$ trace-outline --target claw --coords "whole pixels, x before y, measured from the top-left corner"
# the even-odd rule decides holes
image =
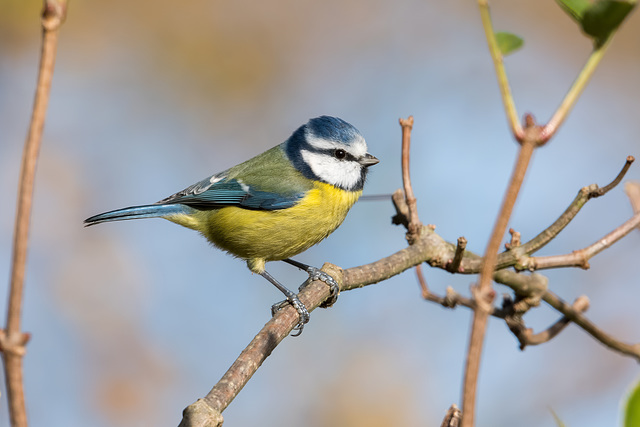
[[[311,282],[311,281],[318,280],[322,281],[327,284],[330,288],[330,294],[329,298],[322,303],[319,307],[326,308],[331,307],[337,301],[340,291],[339,285],[335,279],[327,273],[317,268],[310,266],[306,269],[309,275],[309,279],[303,283],[303,285],[298,289],[301,290]]]
[[[304,305],[294,293],[285,287],[274,278],[264,269],[260,274],[275,286],[286,296],[286,300],[273,305],[271,311],[273,317],[277,311],[278,311],[287,305],[292,305],[298,313],[299,317],[299,322],[293,330],[298,332],[292,336],[299,336],[302,332],[305,323],[309,323],[310,315],[307,309]]]
[[[307,265],[291,259],[284,259],[283,261],[300,269],[305,271],[309,274],[309,278],[303,284],[300,288],[301,290],[312,281],[315,280],[320,280],[326,283],[330,288],[331,293],[329,298],[322,303],[319,307],[327,308],[333,305],[337,300],[340,290],[339,286],[335,279],[327,273],[315,267]]]
[[[294,327],[293,331],[296,331],[296,333],[292,333],[292,336],[299,336],[302,332],[305,324],[309,322],[310,315],[307,309],[297,296],[293,295],[285,300],[275,304],[271,307],[272,316],[275,316],[276,313],[283,308],[289,305],[293,306],[297,311],[299,316],[299,320],[298,324]]]
[[[299,336],[302,332],[305,324],[309,322],[310,315],[307,309],[297,296],[283,286],[268,273],[265,270],[259,273],[277,287],[280,291],[284,293],[287,299],[273,305],[271,311],[273,317],[280,310],[286,306],[291,305],[295,308],[299,315],[299,322],[292,331],[292,336]],[[332,306],[337,300],[340,290],[339,285],[335,279],[327,273],[317,268],[289,259],[284,259],[283,261],[307,272],[309,276],[307,280],[300,286],[299,290],[302,290],[306,286],[313,281],[318,280],[325,282],[330,288],[330,297],[319,306],[325,308]]]

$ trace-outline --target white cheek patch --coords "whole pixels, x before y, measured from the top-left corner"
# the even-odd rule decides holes
[[[357,139],[353,140],[346,148],[344,144],[329,140],[317,137],[307,132],[306,139],[307,143],[317,150],[334,150],[340,148],[345,149],[355,157],[360,158],[367,153],[367,146],[365,140],[361,136],[357,136]]]
[[[354,161],[341,161],[329,155],[311,152],[307,150],[302,150],[301,155],[306,164],[310,167],[314,174],[324,181],[341,188],[350,189],[356,186],[361,177],[361,170],[362,166],[358,163]]]

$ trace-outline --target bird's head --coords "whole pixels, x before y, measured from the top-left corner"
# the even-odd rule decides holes
[[[364,137],[355,127],[339,118],[327,116],[321,116],[310,120],[304,125],[297,129],[284,144],[284,148],[294,167],[300,171],[306,178],[327,183],[347,191],[361,191],[365,181],[368,167],[377,164],[379,160],[367,152],[367,147]]]

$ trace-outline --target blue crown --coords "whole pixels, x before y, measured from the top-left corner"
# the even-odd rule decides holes
[[[343,143],[349,145],[356,139],[362,138],[361,134],[357,128],[343,120],[339,118],[328,116],[321,116],[310,120],[303,128],[306,128],[310,134],[316,137]]]

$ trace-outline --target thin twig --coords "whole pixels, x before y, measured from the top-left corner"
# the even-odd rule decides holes
[[[536,252],[542,248],[557,236],[577,215],[585,204],[590,200],[604,195],[618,184],[625,175],[634,157],[628,156],[624,166],[612,182],[601,188],[596,184],[592,184],[581,189],[574,199],[560,217],[552,224],[529,241],[516,247],[510,246],[508,250],[498,255],[496,269],[500,269],[512,266],[519,270],[525,270],[529,267],[525,265],[528,261],[528,255]],[[459,273],[468,274],[476,274],[481,271],[482,263],[482,258],[474,254],[466,253],[461,265]],[[399,213],[403,212],[401,207],[396,207]],[[398,200],[394,198],[394,203],[397,204]],[[607,191],[602,191],[603,187]]]
[[[454,255],[450,263],[446,265],[446,270],[450,272],[455,273],[460,272],[461,268],[460,267],[463,259],[467,244],[467,240],[462,236],[458,238]]]
[[[396,214],[392,218],[392,224],[397,225],[402,225],[408,229],[409,219],[409,212],[403,190],[398,189],[391,195],[392,202],[396,210]]]
[[[609,37],[606,42],[593,50],[587,61],[556,111],[552,117],[544,127],[541,136],[544,141],[548,141],[557,131],[566,118],[589,81],[603,57],[613,38]]]
[[[586,318],[583,314],[589,307],[589,301],[587,297],[583,296],[577,298],[573,305],[567,304],[554,294],[548,290],[540,294],[540,298],[564,315],[547,329],[535,334],[521,323],[519,330],[512,329],[513,323],[507,323],[510,328],[519,341],[522,349],[527,345],[538,345],[551,340],[572,322],[610,349],[623,355],[632,357],[640,362],[640,343],[634,344],[629,344],[618,340],[601,330]],[[512,288],[517,293],[528,293],[534,288],[539,288],[537,284],[543,276],[535,275],[527,277],[507,270],[503,270],[495,274],[496,281]],[[425,299],[438,304],[446,308],[454,308],[459,305],[475,310],[476,305],[473,299],[462,296],[449,287],[444,298],[430,291]],[[503,308],[493,307],[489,314],[493,317],[513,321],[513,308],[509,308],[507,303]],[[345,270],[345,275],[349,275],[354,269]],[[528,308],[519,311],[522,315]],[[530,308],[532,304],[526,304]]]
[[[585,269],[589,268],[588,260],[612,245],[625,236],[635,228],[640,227],[640,211],[624,223],[594,243],[580,250],[576,250],[569,254],[551,256],[531,257],[524,263],[524,267],[533,270],[537,270],[562,267],[579,267]]]
[[[527,334],[526,339],[523,343],[523,347],[527,345],[539,345],[549,341],[555,337],[571,323],[571,320],[567,316],[563,316],[545,330],[535,334],[531,333]],[[580,296],[573,302],[573,308],[576,312],[583,313],[587,311],[590,304],[589,299],[585,296]],[[529,328],[527,331],[531,331]]]
[[[466,297],[458,293],[451,287],[447,287],[445,296],[443,297],[436,294],[430,291],[424,298],[426,300],[441,305],[442,307],[452,309],[461,306],[474,310],[476,306],[475,301],[471,298]],[[497,307],[492,307],[489,315],[503,320],[507,316],[507,312],[504,309]]]
[[[626,182],[624,188],[625,192],[629,199],[633,209],[634,213],[640,212],[640,183],[636,182]]]
[[[407,240],[411,244],[418,239],[422,226],[419,219],[417,211],[417,202],[412,188],[410,176],[410,153],[411,133],[414,122],[413,116],[410,116],[406,119],[399,118],[399,122],[402,132],[401,165],[404,191],[406,204],[408,208]],[[416,265],[416,273],[420,284],[423,297],[426,297],[429,293],[428,288],[421,269],[421,264]]]
[[[483,258],[483,264],[476,293],[478,297],[477,304],[474,314],[465,368],[465,373],[463,389],[463,400],[462,407],[464,415],[462,422],[462,427],[470,427],[474,425],[476,393],[480,362],[487,322],[492,299],[492,290],[491,285],[501,241],[504,234],[534,150],[538,143],[539,127],[534,124],[532,116],[527,116],[526,121],[525,136],[521,143],[517,160],[494,228]]]
[[[44,125],[55,61],[59,28],[66,16],[66,0],[45,0],[42,16],[43,37],[38,79],[30,125],[24,148],[21,167],[14,233],[9,299],[8,304],[6,329],[0,333],[0,345],[4,359],[5,378],[9,402],[10,420],[12,426],[27,426],[26,406],[24,396],[22,361],[29,336],[21,331],[21,315],[31,210],[36,166]]]
[[[560,233],[575,217],[582,208],[589,200],[603,196],[617,186],[625,176],[634,160],[634,156],[627,156],[625,163],[615,178],[608,184],[603,187],[593,184],[581,189],[576,197],[562,215],[550,226],[528,242],[520,246],[513,254],[517,256],[525,254],[530,254],[534,253],[543,247]],[[498,264],[501,268],[504,264],[499,260]],[[515,267],[521,269],[526,267],[520,266]]]
[[[596,193],[591,195],[591,197],[599,197],[605,194],[618,185],[621,181],[628,171],[630,167],[635,160],[635,159],[632,155],[628,155],[626,159],[625,163],[623,167],[619,173],[613,181],[604,187],[598,189]]]
[[[509,234],[511,234],[511,239],[509,243],[505,244],[505,248],[509,250],[519,247],[521,244],[521,233],[514,230],[513,228],[509,229]]]
[[[417,264],[415,268],[423,299],[436,303],[446,308],[452,309],[460,305],[471,309],[475,309],[476,305],[473,299],[465,297],[458,293],[451,287],[447,287],[445,296],[440,296],[429,290],[421,268],[422,264]],[[492,316],[503,319],[505,318],[506,314],[503,310],[492,306],[492,310],[488,313]]]
[[[422,270],[422,264],[419,264],[415,266],[416,274],[421,290],[422,297],[426,299],[428,299],[430,295],[430,292],[425,278],[424,277]]]
[[[562,215],[553,224],[530,241],[500,254],[497,259],[496,270],[501,271],[505,268],[513,266],[518,270],[530,270],[566,267],[588,267],[588,260],[626,235],[635,227],[639,227],[637,217],[638,213],[623,224],[593,244],[572,254],[543,257],[530,257],[526,254],[537,251],[545,245],[563,229],[576,215],[588,200],[601,193],[597,185],[593,184],[581,189],[576,197]],[[482,269],[482,258],[473,252],[465,251],[458,272],[464,274],[476,274]],[[447,242],[441,242],[451,250],[444,253],[440,252],[434,257],[430,257],[427,261],[430,266],[444,269],[450,272],[451,259],[456,255],[452,252],[457,246]],[[401,191],[397,190],[392,199],[398,213],[394,218],[394,223],[407,225],[407,221],[404,216],[407,210]],[[632,193],[635,187],[627,184],[627,190]],[[640,184],[638,192],[640,195]]]
[[[520,349],[523,350],[527,346],[539,345],[547,342],[555,337],[571,323],[571,319],[564,315],[558,320],[546,329],[538,333],[534,334],[532,329],[525,327],[522,315],[518,315],[515,319],[509,316],[505,319],[510,330],[514,333],[520,344]],[[573,309],[582,313],[586,311],[589,307],[589,299],[585,296],[580,296],[574,302]]]
[[[418,238],[421,228],[421,224],[418,216],[417,207],[417,202],[412,188],[410,176],[410,155],[411,133],[414,122],[413,116],[410,116],[406,119],[398,119],[402,129],[402,153],[401,160],[403,184],[406,201],[409,210],[408,221],[409,219],[407,237],[410,244]]]
[[[628,344],[620,341],[614,338],[600,329],[583,315],[580,311],[576,310],[572,305],[567,303],[548,290],[543,297],[543,300],[553,307],[553,308],[562,313],[574,323],[579,326],[597,340],[609,348],[614,350],[622,354],[633,357],[640,362],[640,343],[634,344]]]
[[[517,141],[522,141],[524,137],[524,133],[519,118],[512,95],[503,61],[503,56],[497,43],[491,19],[488,2],[487,0],[478,0],[481,18],[490,52],[494,65],[502,98],[508,121],[514,136]],[[467,414],[465,409],[465,415]]]

